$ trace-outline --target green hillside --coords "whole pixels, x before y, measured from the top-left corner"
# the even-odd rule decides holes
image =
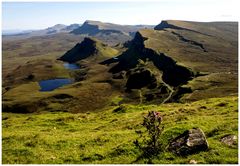
[[[32,37],[25,39],[3,38],[2,57],[3,61],[2,70],[2,160],[3,164],[144,164],[187,164],[191,163],[206,164],[238,164],[238,40],[237,36],[238,28],[238,22],[197,22],[168,20],[162,22],[153,29],[142,29],[135,33],[134,38],[128,41],[131,37],[124,38],[120,35],[116,36],[115,31],[109,35],[108,29],[119,28],[131,33],[130,27],[91,21],[85,23],[94,27],[97,23],[101,36],[98,31],[93,38],[84,34],[58,33],[53,35]],[[151,160],[143,157],[141,150],[135,146],[134,142],[144,130],[143,119],[151,111],[158,111],[163,119],[162,123],[164,130],[159,140],[163,146],[161,150],[157,156],[151,156]],[[195,153],[191,153],[183,147],[188,153],[184,157],[168,150],[169,143],[177,137],[181,140],[193,140],[187,137],[181,138],[181,134],[193,128],[200,128],[205,134],[196,134],[206,139],[209,147],[203,150],[194,149]],[[72,81],[71,83],[50,91],[41,91],[40,82],[50,79],[67,79]],[[78,65],[77,69],[69,69],[64,66],[69,65]],[[85,25],[79,29],[83,31],[88,30]],[[157,120],[161,120],[159,115]]]
[[[135,147],[133,143],[139,136],[135,133],[142,128],[141,124],[144,116],[151,110],[159,111],[163,117],[163,124],[165,127],[161,140],[166,148],[169,141],[186,130],[195,127],[199,127],[205,132],[207,140],[209,144],[209,149],[205,151],[185,157],[181,157],[167,151],[153,158],[153,163],[158,164],[188,164],[190,160],[194,160],[200,164],[238,164],[238,145],[230,146],[224,144],[219,140],[225,135],[231,134],[238,135],[238,112],[237,97],[228,97],[224,98],[215,98],[191,103],[183,104],[145,105],[124,105],[122,111],[118,112],[114,111],[118,106],[113,106],[107,107],[100,112],[90,112],[74,114],[69,113],[57,112],[37,114],[23,114],[3,113],[2,120],[2,158],[3,164],[32,164],[36,163],[41,164],[90,164],[114,164],[147,163],[146,159],[135,160],[140,156],[140,151]],[[115,99],[111,102],[115,103],[117,100]]]
[[[155,27],[155,30],[147,29],[140,30],[135,36],[135,37],[128,45],[128,49],[123,54],[119,55],[117,60],[111,59],[103,62],[103,64],[107,64],[116,63],[109,71],[113,73],[116,73],[136,67],[138,63],[139,59],[146,61],[148,60],[153,62],[163,74],[163,79],[166,83],[175,88],[181,86],[181,87],[190,88],[193,92],[182,97],[182,101],[192,101],[206,98],[233,95],[237,95],[238,65],[238,56],[237,37],[236,33],[238,24],[234,22],[230,23],[226,22],[213,22],[207,23],[195,22],[175,21],[164,21]]]

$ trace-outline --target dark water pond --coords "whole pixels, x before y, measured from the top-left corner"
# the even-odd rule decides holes
[[[39,86],[41,87],[40,91],[51,91],[58,88],[63,86],[69,84],[73,83],[73,80],[64,78],[62,79],[55,79],[45,80],[39,81]]]
[[[79,69],[80,69],[80,66],[76,65],[78,64],[70,63],[65,63],[63,64],[66,69],[74,70]]]
[[[63,86],[65,85],[72,84],[74,81],[72,79],[64,78],[58,78],[54,79],[44,80],[38,82],[40,87],[41,87],[40,91],[53,91],[53,90]],[[81,67],[76,64],[72,63],[67,63],[67,62],[63,64],[65,68],[71,70],[75,70],[80,68]]]

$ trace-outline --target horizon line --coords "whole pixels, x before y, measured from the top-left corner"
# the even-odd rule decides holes
[[[88,19],[83,22],[81,23],[75,23],[77,22],[69,24],[59,23],[53,24],[49,26],[47,26],[44,28],[37,28],[21,29],[2,29],[2,31],[17,31],[30,30],[34,31],[35,30],[43,30],[54,26],[59,24],[62,25],[69,26],[73,24],[83,25],[86,21],[96,21],[104,23],[109,23],[118,25],[127,26],[135,26],[142,25],[155,26],[159,24],[163,21],[171,21],[169,20],[179,21],[196,22],[201,22],[205,23],[204,22],[208,23],[213,22],[237,22],[238,24],[238,20],[233,21],[223,20],[206,21],[200,21],[192,20],[170,19],[165,19],[158,22],[160,23],[156,24],[140,24],[142,23],[138,24],[122,24],[111,22],[95,20],[90,20]]]

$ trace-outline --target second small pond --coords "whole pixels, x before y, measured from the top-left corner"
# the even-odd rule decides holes
[[[51,91],[58,88],[63,86],[69,84],[73,83],[73,80],[72,79],[62,78],[57,79],[59,78],[55,79],[45,80],[39,81],[39,86],[41,87],[40,91]]]
[[[74,70],[79,69],[80,69],[80,66],[76,65],[78,64],[70,63],[65,63],[63,64],[66,69]]]

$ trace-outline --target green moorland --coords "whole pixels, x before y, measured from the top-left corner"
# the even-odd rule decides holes
[[[237,145],[230,147],[220,142],[220,138],[225,135],[230,134],[238,135],[238,98],[234,96],[230,97],[207,99],[185,104],[177,103],[158,105],[135,105],[125,104],[120,111],[113,111],[119,106],[113,106],[122,98],[115,98],[109,106],[98,112],[88,112],[75,114],[64,112],[49,112],[22,114],[6,113],[2,113],[2,160],[3,164],[19,164],[36,163],[40,164],[81,163],[96,163],[101,164],[112,163],[145,163],[148,161],[144,158],[136,159],[141,155],[139,150],[134,146],[133,141],[138,138],[136,131],[143,128],[142,124],[143,116],[152,110],[159,111],[163,117],[163,124],[165,128],[161,138],[162,143],[166,146],[170,140],[177,136],[184,131],[196,127],[200,127],[205,133],[210,148],[206,151],[184,157],[177,156],[167,151],[153,158],[152,162],[160,164],[171,163],[188,163],[192,159],[202,164],[219,163],[238,164],[238,150]]]
[[[140,90],[135,90],[130,93],[125,91],[127,78],[123,73],[123,78],[109,71],[117,63],[102,65],[97,63],[91,58],[76,62],[82,67],[74,71],[70,71],[64,68],[63,62],[56,60],[70,49],[83,40],[83,36],[77,36],[70,34],[61,34],[15,40],[3,40],[3,72],[2,101],[3,105],[2,122],[2,164],[9,164],[91,164],[110,164],[147,163],[148,159],[140,158],[141,152],[135,146],[133,142],[139,138],[138,131],[144,129],[142,125],[143,117],[151,110],[159,111],[163,117],[163,124],[165,128],[160,139],[165,148],[173,138],[193,127],[199,127],[204,131],[209,145],[209,150],[186,156],[178,156],[166,150],[151,160],[155,164],[186,164],[193,160],[200,164],[220,163],[227,164],[238,164],[238,145],[229,146],[222,143],[220,139],[228,134],[238,135],[238,99],[237,95],[238,65],[236,32],[226,31],[216,31],[214,27],[209,29],[198,29],[198,24],[188,23],[182,23],[187,30],[193,27],[194,31],[176,29],[169,27],[164,30],[150,30],[144,29],[139,32],[141,38],[127,44],[134,44],[134,50],[120,45],[112,47],[118,50],[106,49],[104,45],[97,45],[98,53],[103,53],[107,58],[124,55],[128,63],[134,62],[138,63],[145,51],[150,49],[159,53],[163,53],[177,61],[179,65],[185,66],[203,74],[190,80],[183,86],[189,88],[194,92],[183,94],[177,103],[166,103],[160,105],[158,101],[160,97],[156,95],[156,100],[144,102],[140,100],[146,98],[142,93],[148,90],[155,95],[155,89],[150,90],[145,87]],[[38,81],[53,78],[74,78],[76,82],[49,92],[40,92]],[[150,64],[149,69],[157,78],[161,77],[162,71],[155,73]],[[178,22],[169,22],[180,26]],[[210,36],[203,33],[211,32]],[[215,32],[221,36],[214,36]],[[135,79],[136,84],[140,81]]]

